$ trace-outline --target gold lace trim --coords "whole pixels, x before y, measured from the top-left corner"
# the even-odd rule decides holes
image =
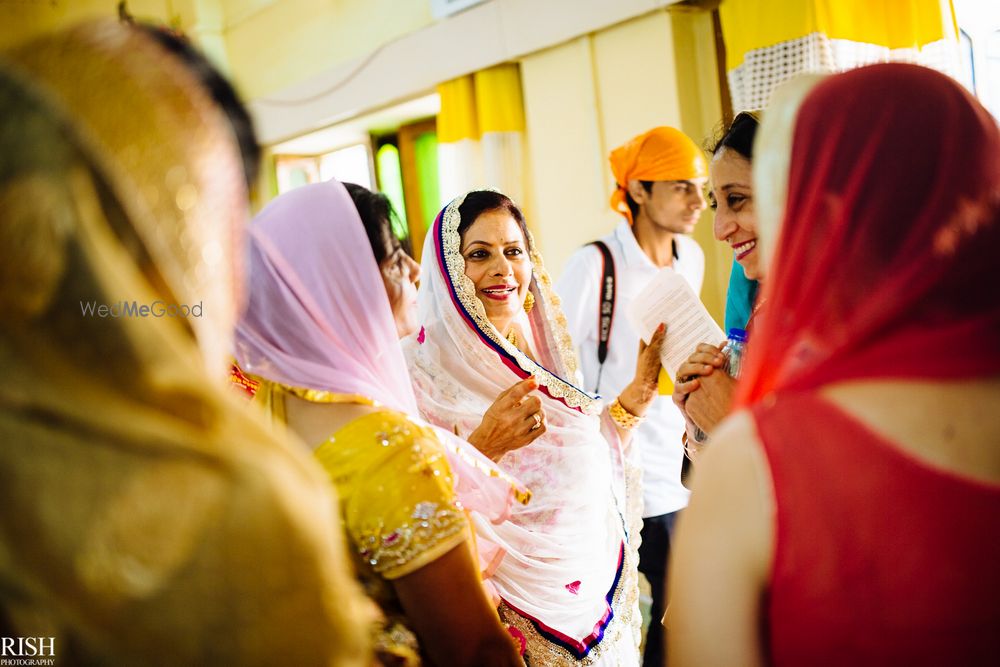
[[[489,467],[457,447],[451,447],[448,443],[442,442],[442,446],[448,447],[450,451],[481,473],[487,476],[501,479],[509,485],[514,498],[520,505],[528,505],[532,497],[532,491],[525,487],[511,476],[497,467]]]
[[[634,615],[638,608],[638,590],[635,572],[635,565],[628,546],[624,547],[622,571],[612,599],[612,607],[615,611],[615,616],[605,629],[602,639],[583,659],[577,659],[573,653],[563,647],[551,642],[538,632],[533,622],[520,615],[505,602],[501,600],[498,610],[502,623],[513,627],[520,631],[525,638],[526,647],[525,652],[526,662],[534,667],[587,667],[599,661],[605,652],[620,641],[635,640],[633,628]],[[636,639],[636,655],[638,656],[638,644]]]
[[[378,407],[380,403],[369,397],[358,394],[342,394],[324,390],[319,390],[307,388],[295,387],[278,383],[272,383],[287,393],[311,402],[318,403],[351,403]]]
[[[515,359],[521,369],[532,374],[551,396],[564,401],[568,406],[581,409],[585,414],[596,414],[601,411],[600,402],[550,372],[532,360],[500,334],[486,316],[484,306],[476,295],[474,283],[465,273],[465,260],[461,253],[461,240],[458,230],[461,219],[459,208],[465,199],[464,195],[455,199],[448,205],[442,218],[442,240],[446,271],[454,287],[458,299],[472,318],[478,330]],[[533,281],[547,306],[551,306],[554,311],[556,343],[565,366],[571,373],[575,373],[576,364],[571,341],[567,331],[566,320],[558,307],[558,300],[551,291],[551,280],[542,268],[540,255],[534,250],[533,240],[530,235],[527,240],[533,264]]]
[[[369,397],[359,394],[346,394],[288,385],[253,374],[243,370],[235,359],[231,359],[230,383],[247,391],[251,396],[255,395],[261,385],[268,385],[272,390],[276,390],[316,403],[351,403],[378,407],[382,406],[379,402]]]

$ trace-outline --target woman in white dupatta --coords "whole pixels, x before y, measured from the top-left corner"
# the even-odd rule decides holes
[[[522,423],[507,423],[512,446],[529,445],[503,452],[488,452],[504,470],[517,476],[534,493],[530,505],[515,508],[510,520],[498,525],[476,522],[476,533],[502,546],[504,557],[494,564],[490,577],[500,596],[500,618],[525,640],[527,661],[533,665],[637,665],[641,621],[637,604],[636,552],[639,532],[638,478],[627,472],[622,443],[655,397],[662,329],[640,356],[636,379],[606,412],[598,399],[575,387],[571,380],[577,376],[575,353],[549,279],[519,210],[507,197],[493,191],[476,191],[452,201],[436,220],[423,253],[423,278],[418,295],[420,334],[404,343],[418,404],[425,419],[475,441],[492,418],[533,399],[540,407]],[[540,396],[510,401],[510,385],[534,376]]]

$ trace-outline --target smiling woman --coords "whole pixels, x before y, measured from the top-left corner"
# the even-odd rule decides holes
[[[532,273],[532,267],[527,248],[527,230],[521,211],[505,196],[487,191],[481,191],[468,196],[459,209],[463,219],[458,228],[462,243],[462,252],[466,266],[465,275],[474,282],[477,295],[482,302],[487,317],[497,330],[522,351],[527,352],[522,330],[520,339],[523,343],[518,347],[515,320],[527,299]]]
[[[759,122],[755,113],[743,112],[736,117],[712,149],[713,157],[709,165],[711,206],[715,213],[713,231],[716,239],[731,246],[736,264],[732,271],[742,273],[743,280],[732,280],[730,289],[747,281],[762,281],[765,267],[757,241],[757,225],[752,178],[753,145]],[[724,372],[714,372],[721,368],[724,358],[721,347],[702,342],[676,371],[677,379],[672,399],[686,419],[687,433],[684,443],[689,457],[694,455],[707,436],[729,411],[736,382]],[[750,304],[751,316],[745,328],[750,329],[758,305]],[[727,299],[727,309],[734,294]]]
[[[644,415],[655,395],[661,333],[643,354],[634,380],[615,403],[619,412],[606,411],[599,400],[576,387],[577,361],[558,299],[518,208],[504,194],[478,190],[451,202],[436,220],[422,254],[425,277],[417,295],[424,332],[404,344],[421,414],[439,426],[468,436],[479,447],[507,414],[505,449],[489,450],[501,469],[522,480],[533,493],[530,504],[513,508],[509,520],[499,523],[475,522],[477,539],[504,546],[491,564],[491,580],[500,596],[500,618],[524,641],[528,664],[591,665],[638,665],[638,630],[636,544],[628,536],[638,534],[637,479],[632,477],[623,450],[635,415]],[[609,414],[618,414],[618,427]]]
[[[956,80],[915,65],[880,64],[835,75],[809,89],[796,79],[776,91],[758,142],[757,166],[786,165],[756,172],[759,220],[764,248],[774,248],[764,294],[768,301],[747,356],[732,416],[719,426],[700,466],[670,574],[671,665],[994,665],[1000,663],[996,629],[1000,623],[1000,545],[995,536],[1000,517],[1000,421],[1000,357],[995,344],[1000,300],[991,276],[1000,239],[1000,132],[995,120]],[[770,193],[775,178],[784,179],[788,187]]]
[[[713,157],[709,167],[711,187],[711,205],[715,213],[713,231],[717,240],[727,243],[733,250],[734,258],[742,267],[747,278],[751,280],[761,280],[763,270],[756,247],[757,234],[752,181],[752,145],[758,122],[751,114],[740,114],[733,122],[729,129],[713,150]]]

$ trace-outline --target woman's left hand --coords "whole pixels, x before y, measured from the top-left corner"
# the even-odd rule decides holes
[[[716,346],[706,343],[700,343],[696,349],[675,372],[675,379],[672,400],[684,417],[688,425],[688,431],[698,427],[689,414],[687,408],[687,401],[701,385],[700,378],[704,376],[710,376],[717,369],[721,369],[725,362],[725,357],[723,353],[723,346]]]
[[[499,462],[507,452],[526,446],[546,432],[545,412],[539,396],[529,394],[539,387],[537,378],[531,377],[514,384],[500,394],[484,415],[480,424],[466,439],[494,462]]]
[[[699,388],[688,395],[685,404],[686,414],[693,423],[704,432],[709,434],[730,411],[735,391],[736,381],[726,373],[720,370],[698,378]]]
[[[661,367],[661,352],[665,337],[666,325],[661,323],[654,332],[647,346],[641,339],[639,343],[639,352],[635,375],[632,381],[619,395],[619,402],[626,411],[638,417],[644,416],[658,393],[658,380]]]

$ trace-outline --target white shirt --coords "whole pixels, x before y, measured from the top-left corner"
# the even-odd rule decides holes
[[[615,264],[615,306],[607,358],[601,373],[600,394],[610,400],[619,395],[634,377],[638,351],[639,336],[625,314],[629,304],[661,269],[655,266],[639,246],[627,222],[622,222],[613,233],[601,239],[608,246]],[[657,516],[679,510],[687,505],[689,493],[680,483],[680,472],[684,454],[681,439],[685,426],[684,418],[668,396],[657,396],[646,415],[648,419],[633,432],[633,447],[637,452],[643,472],[644,517]],[[579,357],[586,391],[594,391],[599,367],[597,356],[602,256],[598,248],[588,245],[573,254],[556,286]],[[699,245],[690,237],[675,235],[676,253],[672,269],[682,275],[696,292],[700,293],[704,272],[704,255]]]

